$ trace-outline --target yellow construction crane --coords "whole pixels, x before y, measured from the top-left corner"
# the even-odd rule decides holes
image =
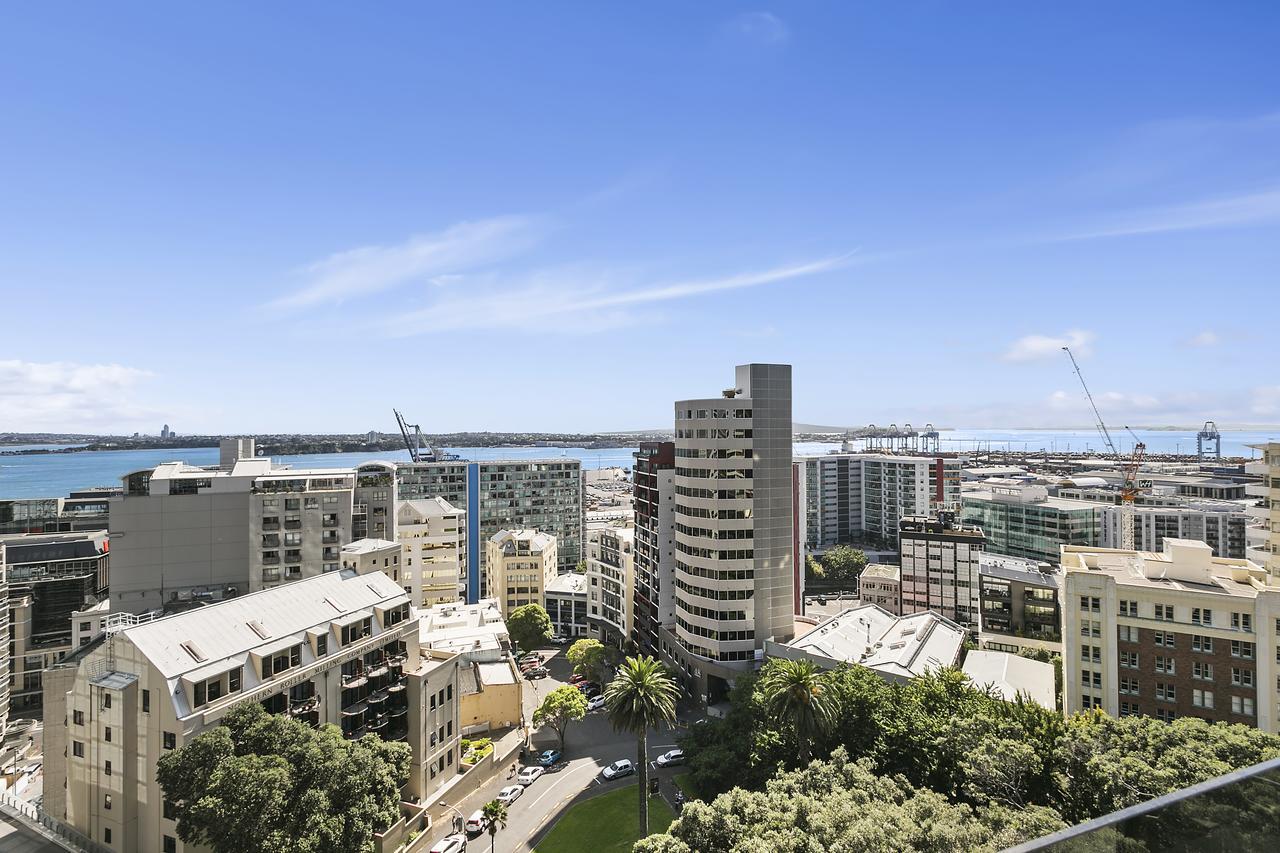
[[[1098,428],[1113,458],[1122,465],[1123,482],[1120,493],[1120,547],[1125,550],[1135,550],[1134,505],[1139,491],[1137,475],[1145,454],[1145,445],[1128,426],[1124,427],[1134,439],[1133,453],[1128,461],[1124,460],[1115,445],[1084,379],[1077,362],[1068,347],[1062,346],[1063,350],[1068,356],[1094,413]]]

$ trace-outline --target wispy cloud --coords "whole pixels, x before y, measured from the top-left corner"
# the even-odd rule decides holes
[[[751,42],[767,45],[776,45],[784,43],[789,39],[790,33],[785,23],[775,15],[766,11],[754,11],[735,16],[728,24],[728,30],[732,35]]]
[[[1109,217],[1099,226],[1048,238],[1050,242],[1061,242],[1241,226],[1280,220],[1280,186],[1258,192],[1204,200],[1183,204],[1149,208]]]
[[[1093,332],[1084,330],[1070,330],[1059,336],[1052,336],[1037,334],[1027,335],[1014,342],[1001,356],[1003,360],[1011,362],[1025,362],[1062,357],[1060,353],[1063,347],[1070,347],[1075,355],[1083,357],[1091,354],[1093,342],[1096,336]]]
[[[1206,330],[1200,332],[1185,341],[1187,346],[1198,348],[1204,348],[1213,346],[1219,343],[1219,338],[1218,334],[1211,330]]]
[[[414,236],[399,244],[363,247],[337,253],[305,267],[301,272],[306,281],[302,287],[269,303],[273,308],[295,308],[342,301],[383,291],[415,279],[442,284],[460,272],[475,269],[504,260],[535,245],[547,230],[548,222],[541,217],[511,215],[458,223],[442,231]]]
[[[685,299],[720,292],[771,285],[834,270],[852,263],[853,252],[804,262],[710,278],[654,284],[628,289],[613,289],[606,284],[617,277],[609,273],[593,274],[579,270],[569,274],[559,271],[545,271],[534,274],[528,284],[518,287],[457,296],[446,295],[420,310],[400,314],[391,321],[389,332],[399,336],[467,329],[528,327],[531,323],[553,317],[574,317],[579,331],[589,332],[619,325],[627,320],[626,309],[636,306]]]
[[[1,407],[7,414],[5,427],[14,430],[75,431],[125,422],[134,423],[148,412],[137,407],[130,398],[133,388],[152,376],[152,372],[115,363],[85,364],[70,362],[35,362],[16,360],[0,360],[0,398],[4,401]]]

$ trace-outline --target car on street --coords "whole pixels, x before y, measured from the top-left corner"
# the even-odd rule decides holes
[[[635,769],[633,763],[627,759],[621,759],[607,766],[602,770],[602,774],[606,780],[611,780],[624,777],[632,774]]]
[[[496,797],[497,801],[507,806],[511,805],[514,801],[520,797],[524,790],[523,786],[519,785],[512,785],[503,788]]]
[[[553,765],[561,759],[562,751],[550,749],[542,752],[538,758],[538,764],[545,768]]]
[[[587,703],[587,712],[593,712],[602,709],[605,705],[605,697],[602,695],[598,695],[589,699]]]
[[[519,773],[516,780],[522,785],[528,786],[538,779],[545,772],[542,766],[532,766],[524,767]]]
[[[684,763],[685,756],[683,750],[679,749],[672,749],[658,757],[656,762],[659,767],[664,767],[680,765]]]
[[[467,844],[467,840],[465,836],[460,834],[454,834],[445,837],[431,847],[429,853],[462,853],[466,850]]]
[[[575,673],[568,679],[567,683],[573,686],[577,686],[585,683],[588,681],[587,677],[577,673]]]
[[[584,693],[587,697],[589,699],[593,698],[602,694],[603,690],[600,684],[592,682],[594,683],[588,683],[585,687]]]
[[[485,831],[488,827],[489,822],[482,810],[477,810],[466,820],[466,830],[469,835],[476,835]]]
[[[544,666],[537,666],[524,670],[524,674],[527,679],[531,680],[548,677],[550,671]]]
[[[550,642],[554,645],[560,646],[565,645],[569,642],[568,638],[559,635],[555,635],[551,637]]]
[[[535,660],[540,663],[544,660],[543,655],[535,651],[530,651],[519,656],[518,661],[523,664],[531,660]]]

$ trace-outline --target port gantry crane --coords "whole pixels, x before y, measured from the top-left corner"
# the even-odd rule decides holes
[[[1123,427],[1134,439],[1133,453],[1126,463],[1117,449],[1084,379],[1083,375],[1074,356],[1066,345],[1061,348],[1066,352],[1094,413],[1098,429],[1113,458],[1122,464],[1123,481],[1120,494],[1120,547],[1124,550],[1135,550],[1134,511],[1134,504],[1139,491],[1137,475],[1145,454],[1146,446],[1128,426]]]

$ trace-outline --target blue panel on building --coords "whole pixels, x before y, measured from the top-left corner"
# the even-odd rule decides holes
[[[480,597],[480,556],[481,552],[480,533],[479,486],[479,464],[471,461],[467,466],[467,561],[468,579],[466,597],[467,603],[476,603]]]

